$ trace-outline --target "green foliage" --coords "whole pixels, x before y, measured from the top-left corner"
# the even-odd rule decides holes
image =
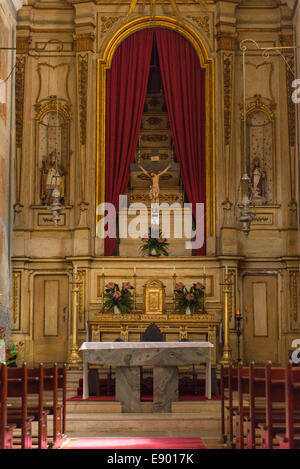
[[[189,307],[192,313],[200,312],[205,314],[204,301],[204,294],[205,286],[199,282],[195,283],[188,289],[183,283],[180,282],[176,284],[174,292],[175,294],[175,310],[183,314],[184,314],[187,308]]]
[[[130,291],[134,288],[129,282],[123,282],[121,289],[120,289],[118,284],[110,282],[105,286],[105,291],[104,295],[105,299],[104,305],[104,309],[109,311],[113,310],[114,306],[117,306],[122,313],[128,313],[132,312],[133,306],[133,299]]]
[[[153,248],[156,252],[155,256],[159,256],[161,255],[168,256],[168,248],[169,244],[166,239],[162,237],[162,233],[163,232],[159,231],[159,237],[151,237],[151,229],[150,227],[148,236],[142,239],[143,243],[143,244],[140,248],[141,252],[150,256],[154,255],[152,254]]]

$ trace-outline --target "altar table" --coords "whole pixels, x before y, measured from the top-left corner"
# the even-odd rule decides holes
[[[206,397],[211,398],[211,349],[214,345],[209,342],[84,342],[79,349],[83,352],[83,399],[87,399],[89,395],[88,384],[88,363],[116,366],[116,400],[121,402],[123,412],[140,413],[140,366],[153,366],[153,412],[171,412],[172,401],[178,400],[178,365],[206,364],[206,382],[205,393]]]

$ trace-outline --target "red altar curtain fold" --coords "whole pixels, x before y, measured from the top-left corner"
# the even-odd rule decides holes
[[[206,153],[205,122],[205,70],[201,69],[199,58],[196,52],[189,42],[181,35],[170,30],[157,28],[155,32],[164,91],[176,156],[180,164],[181,176],[188,200],[192,205],[194,219],[196,215],[196,203],[206,203],[205,158]],[[206,255],[205,241],[203,247],[194,251],[194,255]]]
[[[106,75],[106,148],[105,171],[105,201],[114,204],[118,213],[119,203],[119,194],[125,194],[129,182],[130,170],[130,165],[134,160],[134,155],[137,144],[146,94],[150,66],[154,29],[146,29],[137,32],[124,40],[117,49],[113,57],[111,68]],[[105,247],[104,252],[106,256],[115,255],[116,239],[107,237],[105,241]]]

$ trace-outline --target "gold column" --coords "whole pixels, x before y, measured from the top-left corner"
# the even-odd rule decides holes
[[[232,291],[232,285],[231,272],[228,271],[226,267],[225,279],[223,284],[222,282],[223,287],[224,297],[224,315],[223,319],[224,335],[223,354],[221,359],[219,363],[227,365],[231,363],[231,356],[232,350],[229,343],[229,323],[230,307]]]
[[[73,274],[72,289],[72,314],[73,312],[72,320],[72,324],[73,328],[72,333],[72,346],[70,356],[68,362],[71,366],[78,367],[82,361],[78,353],[77,334],[78,310],[79,285],[80,285],[79,275],[75,269]]]

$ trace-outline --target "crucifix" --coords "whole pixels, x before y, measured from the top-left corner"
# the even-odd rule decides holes
[[[163,170],[156,174],[151,169],[150,173],[143,168],[140,164],[139,167],[146,176],[152,180],[152,185],[150,188],[149,196],[151,201],[151,228],[153,237],[159,237],[159,181],[160,177],[168,171],[171,166],[171,164]]]

